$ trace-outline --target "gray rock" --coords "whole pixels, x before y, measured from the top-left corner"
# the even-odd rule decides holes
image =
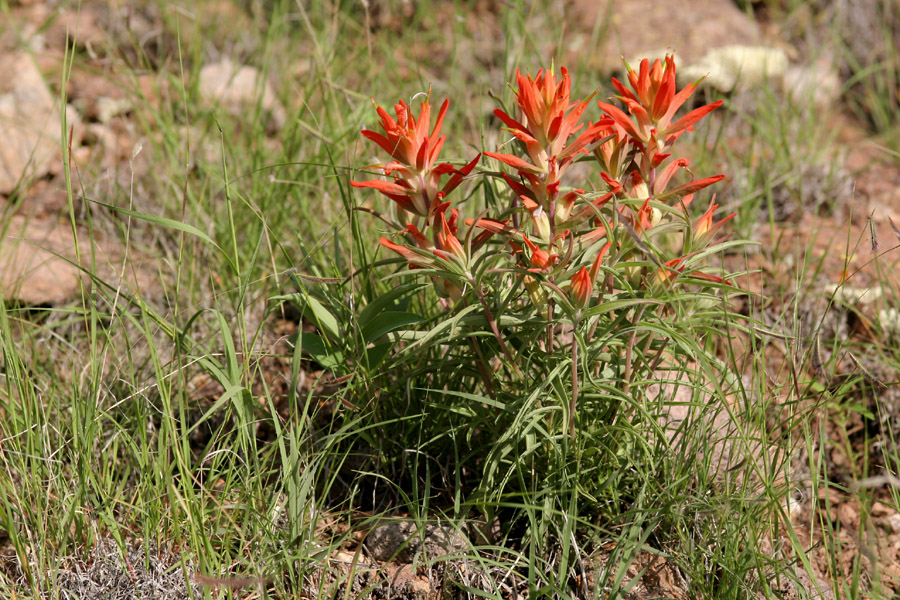
[[[573,0],[573,11],[579,17],[572,22],[580,24],[582,34],[590,33],[596,27],[606,32],[605,41],[595,52],[594,61],[597,67],[607,71],[617,71],[622,65],[620,56],[640,58],[655,55],[661,49],[676,52],[679,66],[698,62],[711,49],[733,44],[759,45],[763,38],[756,22],[742,11],[731,0],[668,0],[664,2],[649,0]]]
[[[384,562],[392,560],[403,563],[410,563],[418,554],[427,559],[434,559],[465,550],[469,545],[466,537],[448,522],[430,522],[425,525],[424,532],[420,532],[418,526],[415,522],[397,519],[392,519],[371,529],[366,539],[365,544],[372,557],[379,561]]]
[[[784,74],[783,86],[795,105],[800,105],[811,102],[814,107],[821,109],[829,108],[836,104],[841,94],[842,83],[838,71],[828,57],[823,57],[807,65],[790,65]]]
[[[269,113],[272,127],[279,128],[284,124],[286,118],[284,109],[278,102],[270,81],[262,78],[262,73],[254,67],[234,65],[229,59],[218,63],[207,65],[201,69],[199,77],[199,91],[202,99],[208,104],[219,104],[228,112],[235,115],[244,115],[255,106],[258,99],[263,110]]]

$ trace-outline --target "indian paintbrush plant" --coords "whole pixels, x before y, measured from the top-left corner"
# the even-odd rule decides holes
[[[482,469],[482,494],[499,498],[516,479],[520,488],[530,485],[520,477],[526,462],[534,478],[544,477],[553,465],[534,471],[543,439],[572,445],[581,433],[594,437],[593,445],[607,448],[606,461],[629,451],[619,442],[598,438],[597,423],[613,426],[619,419],[639,420],[647,382],[659,368],[690,359],[678,339],[703,308],[733,286],[726,278],[711,271],[705,260],[724,245],[715,236],[732,215],[716,221],[714,199],[699,219],[691,216],[694,195],[725,176],[693,177],[688,160],[674,155],[677,140],[722,103],[718,101],[676,117],[699,81],[677,90],[674,58],[627,67],[627,83],[611,80],[618,94],[608,102],[570,99],[571,79],[566,68],[541,70],[534,76],[515,73],[515,110],[494,110],[510,139],[499,152],[485,151],[457,164],[439,161],[445,138],[441,131],[450,103],[444,99],[433,122],[430,92],[416,110],[401,99],[394,107],[394,115],[377,106],[381,129],[361,132],[390,158],[366,168],[382,177],[351,182],[354,187],[375,189],[393,202],[392,212],[368,209],[391,228],[379,242],[409,268],[392,275],[427,276],[437,297],[420,330],[394,328],[388,347],[410,370],[383,375],[406,381],[404,408],[393,413],[398,419],[418,411],[434,420],[434,432],[459,429],[459,419],[471,418],[464,434],[475,457],[469,469]],[[439,406],[426,399],[413,410],[410,398],[443,397],[450,408],[441,420]],[[424,313],[429,303],[421,286],[406,286],[402,294],[418,294]],[[584,118],[593,105],[601,111],[594,122]],[[595,483],[605,476],[593,473]]]

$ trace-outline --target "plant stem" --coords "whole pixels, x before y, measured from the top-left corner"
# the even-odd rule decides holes
[[[636,324],[639,322],[642,317],[645,307],[641,306],[636,311],[633,324],[634,328],[629,337],[626,347],[626,361],[624,378],[623,391],[627,394],[630,388],[630,383],[632,372],[632,363],[633,349],[637,332]]]
[[[479,358],[478,365],[478,370],[482,377],[488,396],[494,399],[495,395],[493,390],[493,386],[490,375],[489,364],[475,336],[471,336],[469,339]]]
[[[569,413],[568,417],[569,421],[568,426],[570,437],[573,442],[575,441],[575,414],[578,391],[577,364],[578,357],[577,350],[577,337],[574,330],[577,330],[577,316],[573,323],[574,327],[572,342],[572,363],[571,368],[572,390],[569,408]]]
[[[476,336],[469,336],[469,340],[479,359],[477,365],[478,370],[482,377],[485,388],[487,393],[492,399],[495,398],[489,367],[489,362],[485,356]],[[466,307],[469,304],[468,299],[464,297],[463,302]]]
[[[549,298],[547,303],[548,307],[548,322],[547,331],[546,352],[548,355],[552,353],[553,347],[553,299]]]
[[[500,334],[498,326],[490,310],[486,300],[480,288],[473,278],[470,275],[469,282],[482,305],[486,317],[490,325],[492,331],[499,344],[501,350],[506,357],[514,372],[520,380],[524,380],[524,376],[515,361],[505,342]]]
[[[658,352],[650,368],[651,373],[655,372],[658,366],[662,359],[665,350],[669,341],[669,338],[665,338],[662,343]]]

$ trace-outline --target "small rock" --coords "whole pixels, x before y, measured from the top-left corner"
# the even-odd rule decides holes
[[[61,155],[60,134],[60,115],[53,97],[44,82],[41,74],[28,54],[15,52],[10,54],[0,54],[0,129],[3,133],[3,142],[0,146],[0,194],[10,194],[24,177],[40,178],[52,171],[55,158],[58,166]]]
[[[837,512],[842,527],[853,530],[857,530],[860,525],[860,513],[859,508],[855,505],[853,501],[847,501],[840,505]]]
[[[100,23],[101,19],[95,8],[90,3],[86,3],[77,10],[60,10],[55,16],[47,31],[47,43],[54,48],[63,48],[67,42],[77,44],[82,47],[96,48],[106,43],[106,35]]]
[[[429,523],[425,525],[424,537],[420,534],[416,523],[397,519],[387,522],[372,529],[366,539],[366,546],[374,559],[383,562],[394,560],[403,563],[410,563],[417,554],[424,554],[429,560],[464,550],[469,546],[465,537],[448,523]]]
[[[781,578],[782,581],[789,582],[789,586],[794,589],[783,597],[792,598],[808,598],[814,600],[834,600],[834,595],[829,584],[821,580],[815,572],[811,576],[802,565],[798,567],[794,567],[794,582],[787,578]]]
[[[52,179],[43,179],[36,182],[28,189],[27,196],[15,206],[15,214],[21,215],[28,218],[41,219],[55,219],[62,215],[68,214],[69,207],[68,198],[63,177],[59,176]],[[81,199],[76,196],[73,200],[76,213],[81,209]],[[73,189],[78,189],[79,178],[73,173],[72,181]],[[13,209],[5,202],[0,200],[0,210]]]
[[[437,591],[429,582],[426,578],[418,576],[414,568],[409,565],[402,565],[395,570],[389,568],[386,574],[390,597],[397,597],[412,600],[425,600],[436,597]]]
[[[900,534],[900,514],[895,513],[886,520],[891,530],[895,534]]]
[[[882,575],[882,581],[890,590],[891,588],[895,593],[900,585],[900,563],[896,562],[892,562],[884,565]]]
[[[883,288],[881,286],[869,288],[870,287],[855,287],[845,284],[826,283],[822,287],[822,291],[827,295],[833,298],[835,301],[847,306],[853,306],[859,304],[869,304],[881,299],[884,294]]]
[[[882,330],[888,339],[900,339],[900,311],[892,307],[884,309],[878,311],[878,321],[882,328]]]
[[[14,215],[9,220],[0,238],[0,297],[5,300],[15,300],[28,305],[57,305],[69,301],[80,293],[82,284],[90,284],[83,270],[76,265],[75,242],[70,223],[63,219],[43,217],[35,218]],[[85,230],[79,230],[82,264],[101,280],[128,293],[156,297],[161,291],[158,273],[159,265],[153,260],[133,251],[129,253],[128,269],[122,270],[123,250],[97,233],[91,240]]]
[[[0,293],[4,299],[16,299],[23,303],[31,305],[52,305],[64,302],[78,293],[82,278],[81,271],[62,257],[74,260],[74,242],[70,226],[54,220],[27,220],[20,216],[13,216],[5,234],[0,240]]]
[[[270,114],[273,127],[280,128],[285,122],[285,112],[278,102],[270,82],[261,80],[262,75],[256,68],[249,66],[238,66],[228,60],[204,66],[200,73],[199,91],[203,101],[212,104],[218,103],[230,113],[236,115],[246,114],[247,108],[253,108],[261,94],[261,108]]]
[[[678,70],[679,79],[686,83],[706,77],[704,83],[720,91],[727,92],[731,91],[740,84],[751,85],[770,79],[783,77],[788,66],[788,56],[780,49],[763,46],[729,45],[710,50],[697,62]]]
[[[341,564],[350,565],[355,564],[360,562],[355,554],[347,551],[340,550],[331,555],[331,561],[336,562]]]
[[[871,508],[871,513],[872,517],[877,518],[881,518],[891,516],[897,512],[889,505],[879,501],[874,501]]]
[[[69,81],[68,96],[83,118],[88,121],[94,120],[106,124],[114,117],[133,110],[145,104],[154,108],[160,108],[163,99],[169,96],[169,85],[167,80],[151,74],[131,75],[116,74],[98,75],[81,71],[75,71]]]
[[[642,58],[649,57],[648,49],[659,48],[678,53],[679,65],[695,63],[711,49],[733,44],[754,45],[761,43],[762,34],[756,22],[740,10],[732,0],[669,0],[663,3],[649,0],[573,0],[572,9],[577,16],[575,29],[590,33],[596,27],[607,33],[605,43],[594,52],[594,62],[600,69],[614,71],[621,67],[621,56]]]
[[[122,115],[131,111],[133,107],[131,102],[128,98],[118,99],[103,97],[97,99],[97,118],[100,123],[104,124],[108,124],[117,116]]]
[[[787,68],[783,77],[783,87],[795,104],[804,105],[811,102],[816,108],[823,109],[833,106],[840,97],[842,85],[839,74],[829,60],[821,59],[809,65],[792,65]]]

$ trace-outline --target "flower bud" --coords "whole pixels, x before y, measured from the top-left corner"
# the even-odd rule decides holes
[[[529,263],[532,269],[543,271],[549,270],[557,257],[555,255],[551,256],[547,251],[541,249],[525,236],[524,241],[531,252]]]
[[[580,309],[585,307],[590,299],[593,291],[593,283],[586,267],[582,267],[572,278],[570,282],[570,296],[575,306]]]
[[[444,278],[436,276],[430,277],[435,290],[439,297],[452,300],[454,302],[458,302],[462,296],[462,290],[454,283]]]
[[[645,200],[649,198],[649,189],[646,183],[642,181],[634,186],[632,189],[633,197],[638,199]]]
[[[523,280],[525,286],[534,307],[539,308],[546,304],[547,298],[546,291],[534,277],[526,275]]]
[[[447,220],[443,211],[440,216],[441,220],[441,229],[438,234],[438,238],[443,250],[455,256],[465,262],[466,260],[466,251],[457,237],[456,238],[455,232]],[[455,221],[455,212],[454,214],[454,223]]]
[[[558,224],[567,221],[570,217],[576,201],[579,195],[584,193],[584,190],[579,189],[568,193],[556,201],[555,212],[555,222]]]
[[[539,206],[531,215],[537,237],[542,241],[546,243],[549,243],[551,236],[551,231],[549,219],[545,211]]]
[[[662,213],[660,209],[656,207],[650,207],[650,227],[654,227],[659,224],[662,219]]]

